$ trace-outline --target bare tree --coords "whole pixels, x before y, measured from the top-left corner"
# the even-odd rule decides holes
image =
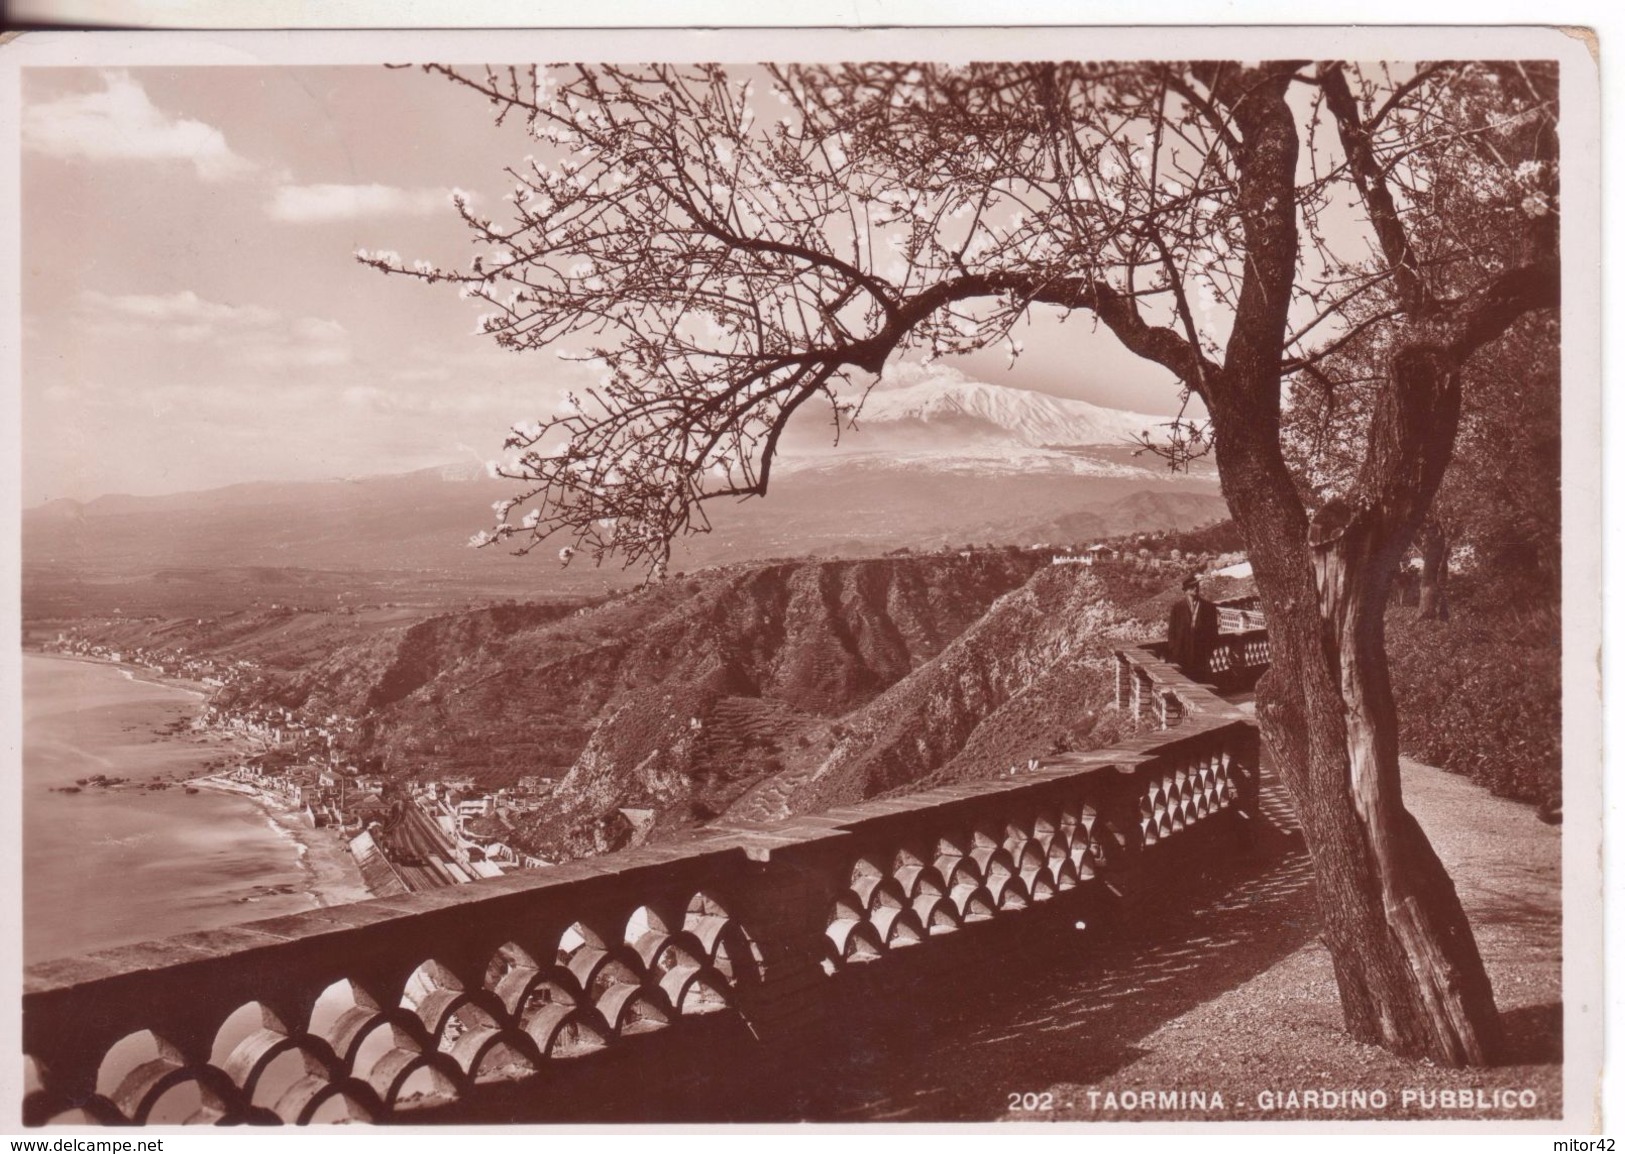
[[[1086,316],[1200,402],[1163,450],[1178,460],[1213,448],[1226,498],[1246,540],[1271,628],[1273,666],[1258,693],[1262,733],[1296,804],[1315,865],[1324,924],[1349,1028],[1356,1037],[1451,1065],[1490,1061],[1500,1032],[1490,984],[1452,883],[1401,798],[1395,713],[1383,644],[1382,613],[1395,566],[1425,517],[1456,442],[1462,366],[1521,315],[1557,303],[1555,70],[1523,64],[1441,63],[1394,68],[1279,60],[1257,64],[871,64],[825,67],[575,67],[473,71],[427,66],[525,124],[549,154],[516,167],[507,221],[460,207],[482,250],[466,272],[361,253],[383,270],[452,283],[492,307],[482,326],[507,348],[580,347],[603,376],[562,414],[515,430],[503,473],[518,484],[486,539],[529,549],[558,534],[573,548],[662,566],[674,536],[704,528],[703,501],[765,492],[776,446],[793,412],[818,397],[838,429],[852,422],[868,386],[899,355],[933,357],[1016,342],[1012,326],[1038,309]],[[1380,324],[1388,338],[1357,464],[1343,490],[1312,503],[1282,454],[1283,384]]]

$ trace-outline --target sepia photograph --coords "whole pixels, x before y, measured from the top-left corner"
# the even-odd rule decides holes
[[[1577,1134],[1600,1126],[1601,968],[1599,85],[1594,42],[1554,29],[1232,29],[342,35],[29,34],[0,46],[13,92],[13,221],[18,652],[7,659],[21,728],[7,770],[20,836],[9,875],[21,982],[8,1116],[38,1135],[102,1126],[523,1127],[573,1124],[1318,1124]]]

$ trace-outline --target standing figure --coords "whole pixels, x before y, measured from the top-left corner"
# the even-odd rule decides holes
[[[1189,676],[1205,676],[1208,671],[1209,657],[1217,641],[1219,630],[1218,614],[1215,606],[1201,597],[1199,579],[1194,574],[1183,582],[1184,598],[1174,604],[1170,612],[1168,627],[1169,660]]]

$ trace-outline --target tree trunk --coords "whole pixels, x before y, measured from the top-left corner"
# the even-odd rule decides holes
[[[1326,502],[1311,524],[1280,447],[1282,349],[1298,252],[1293,200],[1298,135],[1284,95],[1291,75],[1266,65],[1233,90],[1215,89],[1232,106],[1244,142],[1237,190],[1249,261],[1221,371],[1202,375],[1224,495],[1244,536],[1270,627],[1271,668],[1257,687],[1258,719],[1273,762],[1293,798],[1314,868],[1321,914],[1348,1028],[1355,1038],[1449,1066],[1490,1063],[1500,1050],[1500,1024],[1486,972],[1454,886],[1401,797],[1397,720],[1384,649],[1383,615],[1394,572],[1434,499],[1453,450],[1460,417],[1462,359],[1530,307],[1545,307],[1556,294],[1556,272],[1497,281],[1456,331],[1438,323],[1388,194],[1380,181],[1361,184],[1413,328],[1397,344],[1371,416],[1365,458],[1347,499]],[[1360,152],[1357,132],[1345,143]]]
[[[1422,559],[1418,613],[1422,619],[1449,621],[1447,590],[1449,559],[1449,540],[1443,529],[1437,522],[1430,519],[1424,525],[1421,535]]]
[[[1258,715],[1264,740],[1293,799],[1313,862],[1326,944],[1333,962],[1347,1027],[1354,1037],[1401,1054],[1452,1066],[1488,1064],[1497,1056],[1502,1032],[1489,981],[1455,888],[1420,827],[1403,805],[1398,762],[1398,725],[1384,648],[1383,614],[1396,568],[1421,515],[1404,503],[1433,495],[1427,480],[1443,466],[1431,462],[1418,476],[1412,451],[1393,444],[1405,421],[1380,426],[1373,439],[1389,442],[1374,455],[1396,480],[1359,507],[1330,503],[1311,526],[1295,496],[1267,418],[1237,421],[1231,413],[1217,444],[1224,491],[1246,539],[1270,628],[1271,668],[1257,688]],[[1452,379],[1411,380],[1397,392],[1402,406],[1433,390],[1451,393]],[[1453,435],[1454,414],[1445,412],[1443,423]]]

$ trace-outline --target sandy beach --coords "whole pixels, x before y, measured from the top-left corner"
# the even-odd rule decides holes
[[[265,791],[215,775],[192,779],[193,786],[235,794],[248,798],[261,808],[270,824],[297,845],[299,865],[306,875],[304,890],[317,907],[340,905],[368,899],[373,896],[367,888],[345,838],[339,831],[328,828],[311,828],[300,811]]]

